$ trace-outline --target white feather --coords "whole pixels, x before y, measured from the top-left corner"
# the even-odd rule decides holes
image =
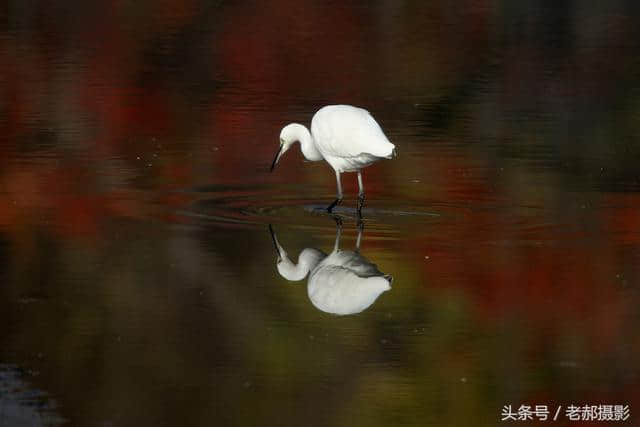
[[[395,147],[387,138],[378,124],[368,111],[364,109],[346,105],[325,106],[312,117],[311,132],[315,145],[326,160],[337,170],[341,172],[360,169],[367,166],[380,158],[390,158]],[[349,166],[349,163],[361,166],[354,169],[342,169]],[[336,163],[338,159],[348,160],[343,164]]]
[[[340,232],[337,232],[334,250],[328,255],[314,248],[305,248],[299,256],[297,264],[292,262],[286,251],[279,242],[275,234],[271,228],[274,245],[278,254],[277,269],[280,275],[290,281],[299,281],[308,276],[307,292],[310,300],[315,307],[324,312],[340,315],[354,314],[361,312],[373,304],[380,295],[391,288],[392,277],[381,272],[377,266],[358,252],[338,249]]]

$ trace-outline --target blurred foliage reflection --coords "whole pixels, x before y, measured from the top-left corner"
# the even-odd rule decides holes
[[[629,404],[633,415],[640,407],[640,309],[640,141],[640,8],[635,2],[469,1],[456,2],[360,1],[347,3],[280,0],[269,2],[175,1],[97,2],[7,1],[0,9],[0,317],[0,365],[25,367],[34,388],[50,394],[61,417],[74,425],[468,425],[500,425],[500,407],[507,404]],[[350,103],[370,109],[399,149],[399,159],[366,169],[367,196],[365,254],[394,276],[394,289],[358,316],[336,317],[313,309],[302,287],[293,292],[278,276],[266,223],[274,223],[293,254],[308,246],[331,250],[336,232],[332,222],[307,208],[333,199],[334,178],[325,165],[304,163],[289,155],[274,174],[267,173],[281,125],[294,121],[308,123],[315,109],[329,103]],[[355,202],[355,178],[346,176],[346,204]],[[345,239],[355,239],[354,224],[346,214]]]

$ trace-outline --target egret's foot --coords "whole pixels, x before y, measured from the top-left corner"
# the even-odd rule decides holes
[[[332,213],[333,208],[342,202],[342,200],[343,199],[339,198],[334,201],[334,202],[329,205],[327,209],[328,213]]]
[[[362,212],[361,212],[365,202],[365,197],[364,193],[358,195],[358,201],[357,208],[358,216],[361,220],[362,216]]]

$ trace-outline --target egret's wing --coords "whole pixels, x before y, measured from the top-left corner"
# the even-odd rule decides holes
[[[375,276],[383,276],[384,274],[378,269],[377,265],[372,263],[365,259],[364,258],[364,262],[357,261],[352,263],[347,264],[346,263],[344,267],[353,271],[357,276],[365,278]]]
[[[306,248],[300,253],[299,258],[303,256],[303,254],[310,254],[306,256],[308,256],[319,261],[327,257],[326,253],[318,249],[314,248]]]
[[[315,115],[312,121],[312,131],[315,142],[321,152],[336,157],[355,157],[363,154],[367,154],[379,157],[386,157],[390,155],[394,147],[389,141],[378,124],[368,111],[360,108],[349,106],[330,106],[322,109]]]
[[[371,305],[383,291],[390,289],[389,281],[385,277],[376,276],[365,278],[359,276],[349,269],[333,266],[327,266],[322,268],[309,278],[308,295],[314,306],[325,312],[341,315],[359,313]]]
[[[345,270],[362,278],[365,278],[375,276],[382,276],[385,274],[379,270],[376,264],[373,263],[358,253],[351,251],[341,251],[333,253],[324,260],[323,264],[334,269],[340,269]]]

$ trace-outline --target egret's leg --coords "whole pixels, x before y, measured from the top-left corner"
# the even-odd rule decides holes
[[[339,250],[339,246],[342,229],[342,222],[340,219],[336,219],[336,237],[334,245],[334,252],[336,252]]]
[[[364,223],[360,218],[358,221],[357,227],[358,231],[356,243],[356,252],[360,252],[360,246],[363,232],[364,228]]]
[[[333,208],[337,205],[342,202],[343,196],[343,194],[341,182],[340,172],[336,171],[337,189],[337,198],[327,209],[329,213],[331,213]]]
[[[336,227],[342,229],[343,225],[343,223],[342,219],[339,215],[335,214],[333,215],[332,215],[334,220],[336,224]]]
[[[362,207],[364,206],[365,196],[363,184],[362,173],[360,170],[357,173],[359,190],[358,197],[358,203],[357,207],[358,215],[359,217],[363,216],[361,214]]]

